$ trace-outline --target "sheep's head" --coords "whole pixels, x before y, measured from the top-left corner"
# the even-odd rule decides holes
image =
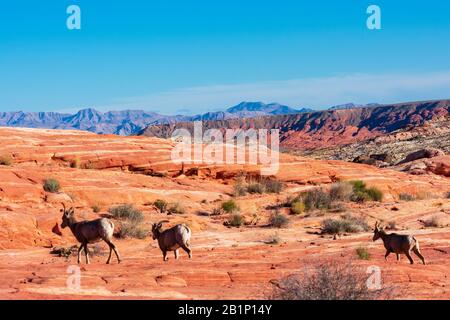
[[[61,228],[65,229],[68,225],[69,227],[70,222],[73,217],[74,213],[74,209],[72,206],[71,208],[67,210],[64,203],[62,204],[64,208],[59,211],[63,213],[62,218]]]
[[[374,232],[373,241],[375,241],[379,239],[380,238],[383,231],[383,229],[378,223],[377,221],[375,225]]]
[[[168,220],[164,220],[157,223],[152,224],[152,235],[154,240],[156,240],[161,232],[162,227],[163,223],[168,222],[169,222]]]

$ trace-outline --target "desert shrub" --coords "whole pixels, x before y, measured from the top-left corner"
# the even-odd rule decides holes
[[[211,213],[212,216],[218,216],[222,214],[223,212],[222,208],[220,207],[218,208],[214,208]]]
[[[46,192],[55,193],[59,192],[60,188],[60,184],[59,184],[58,180],[51,178],[44,180],[44,183],[43,187]]]
[[[144,239],[147,237],[148,233],[144,228],[141,223],[135,220],[131,220],[122,223],[119,232],[117,233],[117,237],[122,238],[131,238]]]
[[[253,194],[262,194],[266,192],[266,188],[265,187],[262,183],[256,182],[252,183],[247,186],[247,192]]]
[[[362,260],[370,260],[370,254],[367,248],[365,247],[360,247],[356,249],[357,256]]]
[[[346,182],[338,182],[340,183],[335,183],[331,186],[330,191],[330,197],[332,201],[346,201],[350,200],[353,194],[353,187],[350,183]]]
[[[283,189],[283,183],[277,180],[266,179],[268,180],[264,180],[263,184],[265,188],[265,192],[268,193],[280,193]]]
[[[370,290],[367,285],[368,276],[363,268],[355,266],[350,263],[340,263],[332,261],[317,264],[305,269],[302,274],[297,275],[293,275],[283,278],[277,283],[269,297],[272,300],[369,300],[383,298],[388,298],[389,293],[389,289],[374,290]]]
[[[161,212],[159,213],[165,213],[167,209],[168,205],[168,204],[165,200],[159,199],[158,199],[154,202],[154,206]]]
[[[436,215],[435,215],[430,218],[426,220],[423,222],[425,227],[436,228],[441,228],[446,226],[444,218],[440,216]]]
[[[230,226],[235,227],[239,227],[243,225],[244,223],[244,219],[242,215],[240,214],[233,214],[227,222],[227,225]]]
[[[185,208],[184,207],[181,203],[177,202],[172,204],[168,207],[167,211],[169,215],[174,214],[185,214],[186,212]]]
[[[70,163],[70,167],[73,168],[80,168],[80,159],[77,157],[78,158],[74,158]]]
[[[381,202],[383,198],[383,194],[382,191],[375,187],[367,188],[366,183],[360,180],[356,180],[358,181],[351,181],[350,183],[353,187],[353,195],[351,196],[351,200],[355,202],[362,203],[369,201],[376,201]]]
[[[221,208],[224,212],[229,213],[231,213],[239,210],[239,208],[235,201],[233,200],[229,200],[222,203]]]
[[[264,243],[272,245],[279,244],[281,241],[281,239],[278,233],[274,233],[276,234],[271,235],[268,239],[264,241]]]
[[[279,212],[276,212],[271,215],[270,220],[269,222],[270,226],[277,228],[284,228],[288,226],[289,224],[289,219],[284,215]]]
[[[13,160],[11,156],[12,155],[7,154],[5,155],[0,155],[0,166],[11,166],[13,162]]]
[[[94,213],[99,213],[101,211],[101,207],[98,205],[94,205],[91,207]]]
[[[419,190],[416,194],[416,199],[419,200],[423,200],[432,199],[434,197],[432,193],[428,191],[423,190]]]
[[[125,204],[115,207],[109,209],[109,212],[113,218],[126,220],[131,221],[136,223],[144,221],[144,217],[143,213],[130,204]]]
[[[354,217],[350,215],[345,215],[338,219],[325,219],[322,223],[322,233],[327,234],[353,233],[368,231],[370,229],[365,220],[361,218]]]
[[[233,193],[235,197],[245,196],[247,193],[247,189],[245,183],[245,179],[241,177],[239,177],[236,181],[235,186],[234,184],[234,189]]]
[[[305,208],[306,210],[305,204],[302,202],[293,202],[291,205],[291,213],[294,215],[301,215],[305,213]]]
[[[399,200],[404,201],[413,201],[415,200],[415,196],[407,193],[403,193],[399,194]]]
[[[316,210],[314,209],[324,210],[329,209],[331,206],[332,201],[331,200],[330,195],[323,190],[321,189],[314,189],[302,194],[300,198],[303,198],[303,202],[307,211]]]

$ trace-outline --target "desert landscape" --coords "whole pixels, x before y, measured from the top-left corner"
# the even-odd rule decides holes
[[[360,267],[378,266],[381,270],[383,287],[395,288],[393,299],[450,299],[450,225],[450,158],[448,146],[448,116],[449,100],[434,104],[387,107],[385,115],[377,112],[377,123],[361,119],[374,111],[366,109],[327,111],[320,114],[270,116],[274,123],[287,124],[283,117],[293,119],[282,143],[287,148],[280,155],[280,168],[276,175],[261,178],[259,165],[212,165],[174,164],[170,156],[175,142],[155,134],[165,129],[159,125],[145,129],[140,136],[103,135],[84,131],[29,128],[0,128],[0,245],[0,299],[267,299],[282,278],[300,272],[306,266],[329,260],[347,262]],[[91,264],[87,265],[82,255],[80,290],[74,290],[67,286],[68,266],[77,265],[76,248],[79,244],[68,228],[61,229],[62,205],[74,208],[77,221],[106,217],[115,223],[114,242],[123,259],[119,265],[115,256],[107,266],[108,246],[102,242],[90,245]],[[152,224],[166,219],[165,228],[184,222],[192,230],[191,247],[193,254],[192,260],[182,250],[177,261],[170,251],[168,261],[164,262],[157,243],[151,236]],[[386,259],[382,240],[372,242],[375,222],[380,222],[388,233],[413,234],[420,243],[420,249],[427,262],[424,266],[415,255],[412,266],[404,255],[397,261],[394,253]],[[409,141],[395,159],[369,157],[390,142],[402,146],[401,141]],[[417,136],[428,137],[429,144],[412,143]],[[250,127],[262,122],[266,117],[246,120]],[[139,214],[139,221],[134,221],[122,211]],[[422,150],[421,156],[411,157],[407,155]],[[343,220],[352,227],[338,227]],[[297,127],[305,124],[302,117],[309,117],[305,127]]]

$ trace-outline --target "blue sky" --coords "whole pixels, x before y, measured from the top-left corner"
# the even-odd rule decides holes
[[[378,102],[383,103],[431,99],[450,98],[450,2],[439,0],[415,1],[397,0],[293,1],[192,0],[152,1],[48,0],[44,1],[4,0],[0,8],[0,111],[72,111],[90,106],[100,110],[117,109],[145,109],[167,114],[202,112],[221,109],[242,101],[278,102],[292,106],[321,108],[351,101],[358,103]],[[366,28],[366,9],[371,4],[380,5],[382,12],[382,30],[371,31]],[[66,29],[66,8],[73,3],[79,5],[82,12],[82,29],[74,31]]]

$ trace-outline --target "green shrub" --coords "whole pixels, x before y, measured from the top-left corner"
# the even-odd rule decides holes
[[[13,162],[13,160],[11,156],[12,155],[7,154],[5,155],[1,155],[0,158],[0,166],[11,166]]]
[[[165,213],[167,209],[168,205],[168,204],[165,200],[159,199],[158,199],[154,202],[154,206],[161,212],[159,213]]]
[[[365,182],[360,180],[355,180],[357,181],[352,181],[348,182],[353,186],[353,191],[356,192],[364,192],[366,190],[366,186]]]
[[[351,200],[355,202],[362,203],[369,201],[376,201],[381,202],[383,198],[383,194],[382,191],[375,187],[367,188],[365,182],[358,180],[356,181],[351,181],[350,183],[353,187],[353,195],[351,196]]]
[[[54,193],[58,193],[60,189],[60,185],[58,181],[55,179],[51,178],[44,180],[44,183],[43,187],[46,192]]]
[[[370,260],[370,254],[367,248],[365,247],[360,247],[356,249],[356,252],[359,258],[359,259],[364,260]]]
[[[330,191],[330,197],[332,201],[346,201],[350,200],[353,194],[353,185],[347,182],[338,182],[340,183],[335,183],[331,186]]]
[[[270,216],[270,223],[269,221],[270,226],[277,228],[284,228],[288,226],[289,224],[289,219],[284,215],[278,212],[275,213]]]
[[[370,229],[365,220],[348,215],[344,215],[339,219],[325,219],[322,223],[322,233],[327,234],[355,233],[367,231]]]
[[[115,207],[109,209],[109,212],[112,216],[113,217],[117,219],[122,219],[134,222],[136,223],[144,221],[144,217],[143,213],[130,204],[125,204]]]
[[[131,238],[144,239],[147,237],[148,233],[143,227],[140,222],[133,220],[134,221],[129,221],[122,223],[119,231],[117,235],[120,238]]]
[[[372,187],[368,189],[367,188],[366,192],[370,199],[373,201],[381,202],[383,199],[383,195],[382,191],[375,187]]]
[[[291,213],[294,215],[301,215],[305,213],[305,208],[306,210],[305,204],[302,202],[293,202],[291,205]]]
[[[242,215],[238,214],[233,214],[230,218],[227,223],[228,226],[236,227],[240,227],[241,226],[244,224],[244,219]]]
[[[402,193],[399,195],[399,199],[402,201],[413,201],[415,200],[415,196],[407,193]]]
[[[185,208],[184,207],[180,202],[177,202],[172,204],[168,207],[167,211],[169,215],[174,214],[185,214],[186,212]]]
[[[231,213],[239,210],[238,206],[234,200],[229,200],[227,201],[222,203],[221,207],[223,211],[227,213]]]

